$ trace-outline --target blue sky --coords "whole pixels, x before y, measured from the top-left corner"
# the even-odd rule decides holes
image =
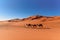
[[[36,14],[47,16],[60,16],[60,0],[0,0],[0,20],[2,20],[14,18],[22,18],[27,17],[33,15],[38,15]]]

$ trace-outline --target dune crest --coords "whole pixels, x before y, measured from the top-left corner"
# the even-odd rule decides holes
[[[33,20],[37,21],[41,20],[39,21],[42,22],[51,21],[60,20],[60,16],[44,16],[36,15],[34,16],[30,16],[26,18],[20,19],[19,18],[8,20],[8,22],[17,22],[28,21],[33,21]]]

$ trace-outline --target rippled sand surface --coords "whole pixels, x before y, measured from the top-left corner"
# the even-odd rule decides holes
[[[60,29],[59,28],[55,29],[30,29],[26,28],[14,27],[0,27],[0,40],[60,40]]]

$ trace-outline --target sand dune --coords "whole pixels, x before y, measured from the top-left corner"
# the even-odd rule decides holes
[[[60,40],[60,16],[52,16],[54,17],[50,16],[52,17],[42,16],[30,16],[30,17],[22,19],[17,19],[5,21],[0,22],[0,40]],[[36,29],[29,28],[25,28],[25,24],[43,24],[44,27],[52,28],[50,29],[38,29],[34,28]]]

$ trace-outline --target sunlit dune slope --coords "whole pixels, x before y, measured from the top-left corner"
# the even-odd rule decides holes
[[[0,21],[0,40],[60,40],[60,16],[49,16],[51,17],[46,16],[42,16],[36,15],[38,16],[31,16],[26,18],[20,19],[13,19],[4,21]],[[44,28],[45,27],[51,28],[49,29],[35,29],[27,28],[26,29],[25,24],[42,24]],[[24,27],[25,27],[25,28],[24,29]]]
[[[0,23],[1,26],[7,26],[8,24],[8,26],[21,27],[25,26],[25,24],[43,24],[44,27],[49,27],[60,28],[60,16],[44,16],[37,15],[33,16],[30,16],[26,18],[20,19],[16,18],[18,19],[13,19],[1,22]]]

